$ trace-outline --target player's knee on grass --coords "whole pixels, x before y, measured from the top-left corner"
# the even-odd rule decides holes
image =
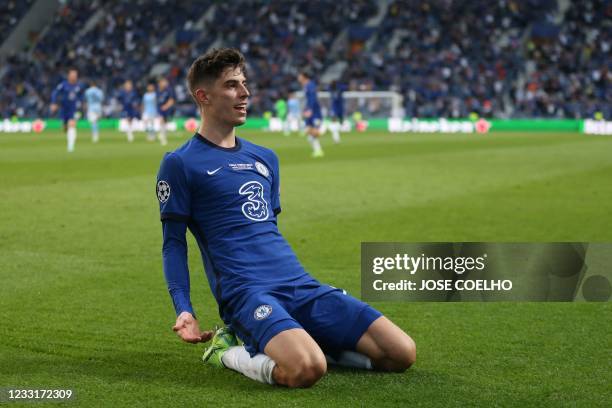
[[[413,365],[416,360],[416,347],[413,345],[407,344],[391,351],[381,353],[381,355],[375,357],[371,357],[372,362],[375,369],[381,371],[396,372],[400,373],[405,371]]]
[[[393,366],[391,371],[404,372],[414,364],[416,360],[416,344],[411,338],[407,336],[407,339],[401,342],[401,346],[395,348],[388,353],[388,359],[392,361],[392,366]]]
[[[371,360],[375,369],[383,371],[404,372],[414,364],[416,360],[416,345],[413,339],[386,318],[382,317],[374,322],[358,343],[358,351],[367,355]]]
[[[298,359],[290,363],[284,367],[286,386],[293,388],[307,388],[313,386],[327,371],[327,364],[324,356],[321,352],[319,357],[316,353],[315,355],[303,353],[305,354]]]
[[[376,368],[380,368],[386,371],[399,372],[404,372],[414,364],[416,360],[416,344],[408,335],[403,341],[398,342],[392,347],[383,350],[383,357],[377,361],[373,361]]]
[[[276,335],[269,341],[265,347],[264,352],[275,361],[276,365],[273,376],[276,382],[283,385],[294,388],[300,387],[305,388],[313,385],[327,372],[327,365],[325,357],[322,351],[316,342],[310,337],[306,331],[302,329],[294,328],[295,329],[285,330]]]
[[[277,366],[274,375],[276,382],[292,388],[305,388],[310,387],[316,383],[327,371],[327,363],[323,353],[319,348],[299,347],[292,350],[284,352],[280,355],[276,356],[275,361]]]

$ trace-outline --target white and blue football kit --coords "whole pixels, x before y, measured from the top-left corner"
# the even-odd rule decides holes
[[[186,230],[190,229],[198,244],[211,290],[219,306],[219,313],[224,322],[236,332],[251,355],[262,353],[269,340],[282,331],[295,328],[303,328],[317,341],[324,351],[331,353],[342,350],[354,350],[358,340],[374,320],[381,316],[378,311],[338,289],[320,283],[307,273],[277,227],[277,217],[281,210],[279,191],[279,163],[276,154],[268,149],[238,138],[234,148],[222,148],[197,134],[180,148],[164,157],[158,174],[156,191],[163,225],[163,254],[164,272],[177,315],[185,311],[192,313],[187,256]]]
[[[75,119],[75,115],[83,97],[84,86],[78,82],[71,84],[68,80],[64,80],[56,86],[51,96],[51,103],[60,103],[60,114],[64,124],[73,119]]]

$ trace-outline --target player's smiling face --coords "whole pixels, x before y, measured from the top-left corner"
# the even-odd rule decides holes
[[[245,123],[247,114],[248,99],[250,95],[247,86],[246,78],[243,71],[238,67],[227,67],[208,89],[208,104],[205,104],[205,108],[211,116],[215,117],[218,121],[227,123],[233,126],[239,126]]]

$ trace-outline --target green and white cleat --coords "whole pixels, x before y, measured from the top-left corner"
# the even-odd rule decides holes
[[[312,157],[315,158],[320,158],[324,157],[324,152],[321,150],[317,150],[312,153]]]
[[[224,368],[225,366],[222,361],[223,354],[231,347],[239,345],[237,338],[233,331],[226,327],[223,327],[216,330],[215,334],[211,341],[210,345],[205,350],[202,358],[203,362],[219,368]]]

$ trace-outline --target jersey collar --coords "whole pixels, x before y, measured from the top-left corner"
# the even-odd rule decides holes
[[[222,151],[231,152],[239,151],[241,147],[241,141],[237,136],[236,139],[236,143],[234,147],[232,147],[228,148],[217,145],[204,137],[204,136],[196,132],[195,137],[209,146],[218,149]]]

